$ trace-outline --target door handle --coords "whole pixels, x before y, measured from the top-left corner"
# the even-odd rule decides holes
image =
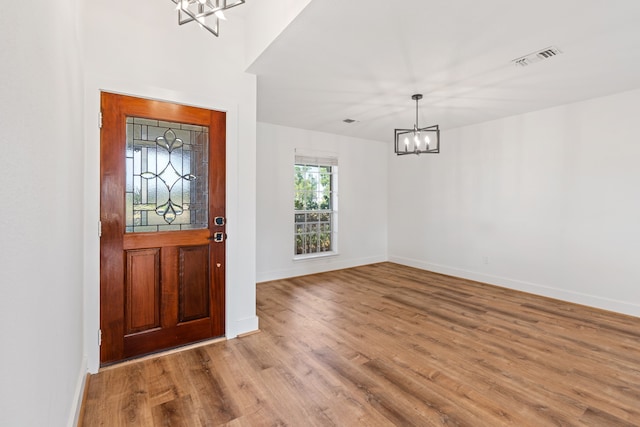
[[[214,235],[210,237],[209,236],[209,240],[212,240],[217,243],[224,242],[226,238],[226,234],[222,232],[216,232],[212,234]]]

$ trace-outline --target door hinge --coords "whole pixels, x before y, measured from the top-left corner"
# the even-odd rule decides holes
[[[100,328],[99,330],[99,335],[98,333],[99,337],[98,335],[99,346],[101,346],[102,342],[102,332]]]
[[[99,128],[101,129],[103,126],[103,115],[101,110],[99,113]]]
[[[98,237],[101,237],[102,233],[102,223],[103,222],[99,221],[98,228]]]

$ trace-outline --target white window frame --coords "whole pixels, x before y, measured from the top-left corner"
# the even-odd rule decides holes
[[[294,174],[293,203],[294,207],[293,224],[294,233],[293,238],[293,260],[306,260],[338,255],[338,159],[336,155],[309,153],[303,153],[297,150],[296,151],[294,166]],[[301,165],[315,167],[331,167],[331,190],[330,188],[331,199],[330,203],[331,209],[325,210],[316,209],[308,210],[302,210],[296,209],[295,202],[296,196],[295,181],[296,167]],[[304,253],[298,254],[298,235],[309,236],[313,234],[317,234],[319,241],[321,231],[320,228],[327,221],[321,221],[321,216],[325,217],[329,214],[330,222],[330,250]],[[299,226],[312,225],[317,222],[316,232],[299,232]],[[317,221],[307,221],[309,215],[317,214],[319,217]],[[300,215],[305,215],[304,220],[300,222]]]

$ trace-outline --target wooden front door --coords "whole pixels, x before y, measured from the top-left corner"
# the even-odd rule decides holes
[[[106,93],[101,94],[102,123],[101,134],[101,283],[101,364],[106,364],[224,334],[225,248],[225,113],[187,106]]]

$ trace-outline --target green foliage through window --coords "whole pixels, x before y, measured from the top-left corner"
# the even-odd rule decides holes
[[[336,167],[317,165],[295,164],[295,196],[294,200],[295,220],[295,255],[311,254],[332,251],[333,247],[332,241],[333,225],[333,191]]]

